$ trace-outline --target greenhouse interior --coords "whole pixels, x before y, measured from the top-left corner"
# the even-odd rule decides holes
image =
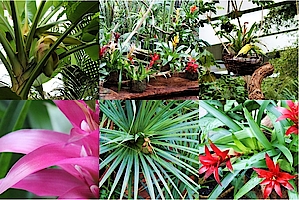
[[[0,199],[98,199],[103,200],[126,199],[196,200],[203,199],[299,199],[299,180],[298,141],[299,119],[298,113],[299,101],[298,73],[299,37],[299,0],[1,0],[0,5]]]

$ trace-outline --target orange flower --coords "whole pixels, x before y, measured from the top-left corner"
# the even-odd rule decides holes
[[[197,9],[196,5],[194,5],[190,7],[190,12],[193,13],[197,10]]]

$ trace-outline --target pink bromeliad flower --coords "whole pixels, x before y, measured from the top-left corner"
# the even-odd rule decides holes
[[[76,198],[84,199],[99,198],[99,190],[98,186],[99,176],[99,166],[98,161],[99,157],[99,107],[97,103],[95,111],[88,107],[84,101],[54,101],[58,107],[70,121],[73,127],[69,134],[62,133],[48,130],[30,129],[19,130],[8,134],[0,138],[0,152],[12,152],[26,154],[14,164],[7,174],[5,178],[0,179],[0,194],[10,188],[23,189],[31,192],[39,196],[52,196],[60,198]],[[54,166],[54,168],[48,168]]]

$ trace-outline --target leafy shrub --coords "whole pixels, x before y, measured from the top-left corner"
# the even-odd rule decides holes
[[[264,94],[266,99],[289,99],[290,97],[298,99],[298,52],[297,48],[288,47],[288,48],[280,53],[280,58],[270,59],[270,63],[275,67],[274,74],[277,74],[277,76],[273,78],[271,77],[264,79],[262,86],[262,90]],[[297,80],[297,85],[296,83]]]
[[[200,84],[200,94],[199,92],[200,99],[206,100],[210,99],[221,100],[230,99],[234,99],[238,101],[244,101],[247,99],[248,95],[247,91],[245,87],[246,84],[242,77],[235,77],[223,76],[219,79],[215,79],[217,80],[213,82],[208,82]]]

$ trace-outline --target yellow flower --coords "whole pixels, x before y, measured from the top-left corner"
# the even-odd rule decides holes
[[[180,10],[182,9],[178,8],[176,10],[176,22],[178,22],[180,14]]]
[[[172,40],[172,44],[174,48],[176,47],[179,42],[179,34],[177,34]]]

